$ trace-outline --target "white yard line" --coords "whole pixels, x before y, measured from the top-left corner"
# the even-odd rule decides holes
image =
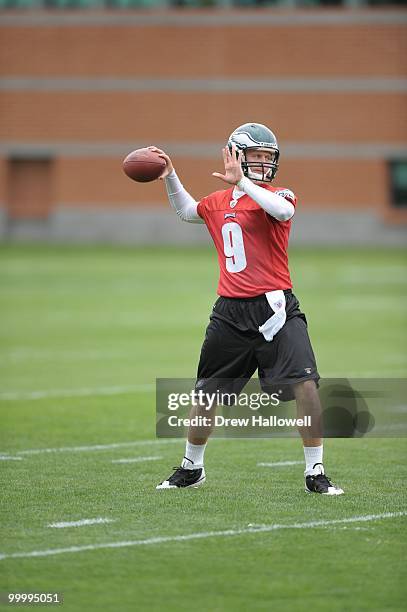
[[[0,393],[0,400],[34,400],[47,398],[66,397],[110,396],[117,395],[133,392],[149,392],[155,390],[155,384],[136,384],[132,385],[112,386],[89,388],[65,389],[37,390],[38,391],[13,391]]]
[[[139,457],[127,458],[117,459],[110,461],[113,463],[124,464],[141,462],[146,461],[150,461],[162,459],[162,456],[147,456],[143,457]]]
[[[394,414],[403,414],[407,413],[407,405],[397,405],[399,406],[394,406],[393,409],[392,409],[388,411]]]
[[[81,446],[48,448],[28,449],[18,451],[14,451],[17,456],[13,457],[10,455],[2,455],[18,460],[22,459],[17,455],[32,455],[52,453],[77,452],[88,452],[101,451],[120,448],[154,445],[180,443],[185,444],[185,438],[161,438],[163,439],[139,440],[127,442]],[[228,442],[235,439],[229,438],[212,438],[211,443],[217,441]],[[245,439],[245,442],[255,441],[257,442],[269,440],[266,438],[251,439]]]
[[[407,511],[402,511],[398,512],[389,512],[380,514],[376,514],[357,516],[341,519],[311,521],[302,523],[262,525],[256,528],[250,527],[238,529],[229,529],[221,531],[203,532],[199,532],[190,534],[169,536],[160,536],[144,539],[85,545],[23,552],[0,554],[0,560],[15,558],[46,557],[61,554],[106,549],[110,549],[152,545],[220,537],[226,537],[270,532],[287,529],[306,529],[331,526],[332,525],[347,524],[397,518],[402,517],[407,515]]]
[[[51,360],[77,361],[78,359],[87,360],[91,359],[95,360],[102,359],[122,359],[128,357],[134,357],[134,351],[110,351],[92,350],[92,349],[80,351],[76,350],[64,350],[58,351],[45,349],[27,348],[23,347],[9,351],[0,352],[1,359],[6,359],[12,362],[35,361],[33,362]]]
[[[257,463],[257,466],[266,467],[280,467],[296,465],[302,464],[305,462],[303,461],[282,461],[280,462],[273,462],[269,463],[265,462],[261,462]]]
[[[22,460],[22,457],[11,456],[7,455],[0,455],[0,461],[9,461]]]
[[[106,444],[101,444],[86,446],[63,447],[49,448],[30,449],[18,451],[15,452],[16,455],[33,455],[47,453],[72,452],[88,452],[138,446],[161,444],[168,444],[180,442],[184,442],[184,440],[180,438],[172,438],[170,439],[139,440],[127,442]]]
[[[405,299],[399,299],[394,297],[393,301],[386,296],[383,298],[374,297],[372,301],[364,300],[363,311],[366,312],[366,310],[373,311],[381,311],[383,310],[404,313],[407,304]],[[338,310],[360,310],[360,298],[343,298],[334,303],[332,307]]]
[[[115,522],[116,519],[103,518],[99,518],[91,519],[83,519],[75,521],[65,522],[58,522],[47,525],[47,527],[52,528],[63,528],[76,527],[92,525],[97,524],[102,524]]]
[[[67,397],[113,396],[128,393],[153,392],[156,387],[152,382],[148,384],[119,385],[113,386],[84,388],[68,389],[33,390],[29,391],[10,391],[0,393],[0,400],[14,401],[23,400],[36,400],[50,398]],[[386,372],[386,368],[382,368],[382,370],[353,372],[346,371],[342,372],[333,372],[323,373],[323,378],[346,378],[350,379],[361,378],[370,378],[377,377],[386,378],[405,377],[407,369],[403,368],[396,369],[392,368]],[[404,363],[401,356],[400,363]]]
[[[383,367],[383,370],[368,370],[357,372],[327,372],[320,373],[322,381],[326,381],[328,379],[342,379],[344,378],[348,380],[357,379],[365,379],[376,378],[389,380],[395,378],[405,378],[407,373],[407,368],[403,369],[396,369]]]
[[[337,275],[338,280],[348,285],[351,283],[359,285],[362,284],[372,287],[372,285],[393,284],[406,284],[407,280],[405,266],[393,265],[378,267],[371,267],[354,265],[343,267]]]

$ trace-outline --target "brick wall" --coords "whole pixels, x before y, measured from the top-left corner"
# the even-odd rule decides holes
[[[151,144],[167,147],[187,188],[198,198],[222,186],[210,173],[221,168],[220,148],[234,127],[249,120],[268,124],[277,134],[281,149],[281,165],[276,183],[289,186],[298,194],[302,210],[378,211],[384,220],[401,221],[402,215],[391,215],[387,159],[407,154],[406,92],[407,18],[406,11],[327,11],[283,13],[265,10],[261,11],[224,11],[217,14],[196,11],[157,13],[89,13],[81,21],[79,13],[9,13],[0,18],[0,178],[0,204],[7,211],[10,195],[10,159],[43,157],[52,160],[53,207],[96,210],[117,207],[133,210],[166,206],[162,183],[143,185],[132,183],[121,171],[121,160],[130,149]]]

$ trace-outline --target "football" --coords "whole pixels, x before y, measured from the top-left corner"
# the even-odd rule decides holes
[[[141,148],[129,153],[123,161],[123,169],[126,175],[133,180],[139,182],[149,182],[157,179],[162,173],[166,164],[165,160],[159,156],[159,154],[147,148]]]

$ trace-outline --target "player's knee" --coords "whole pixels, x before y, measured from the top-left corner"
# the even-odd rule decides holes
[[[294,393],[296,398],[306,396],[311,397],[317,395],[317,386],[315,380],[311,379],[299,382],[294,385]]]

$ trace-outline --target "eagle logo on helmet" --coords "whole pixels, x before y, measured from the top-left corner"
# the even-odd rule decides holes
[[[230,136],[227,144],[231,152],[233,143],[239,151],[243,151],[242,171],[244,175],[251,179],[264,182],[271,182],[274,178],[278,169],[279,151],[277,140],[273,132],[263,124],[255,123],[246,123],[235,129]],[[256,150],[264,150],[271,153],[271,160],[268,162],[253,162],[247,161],[246,152],[251,149]]]

